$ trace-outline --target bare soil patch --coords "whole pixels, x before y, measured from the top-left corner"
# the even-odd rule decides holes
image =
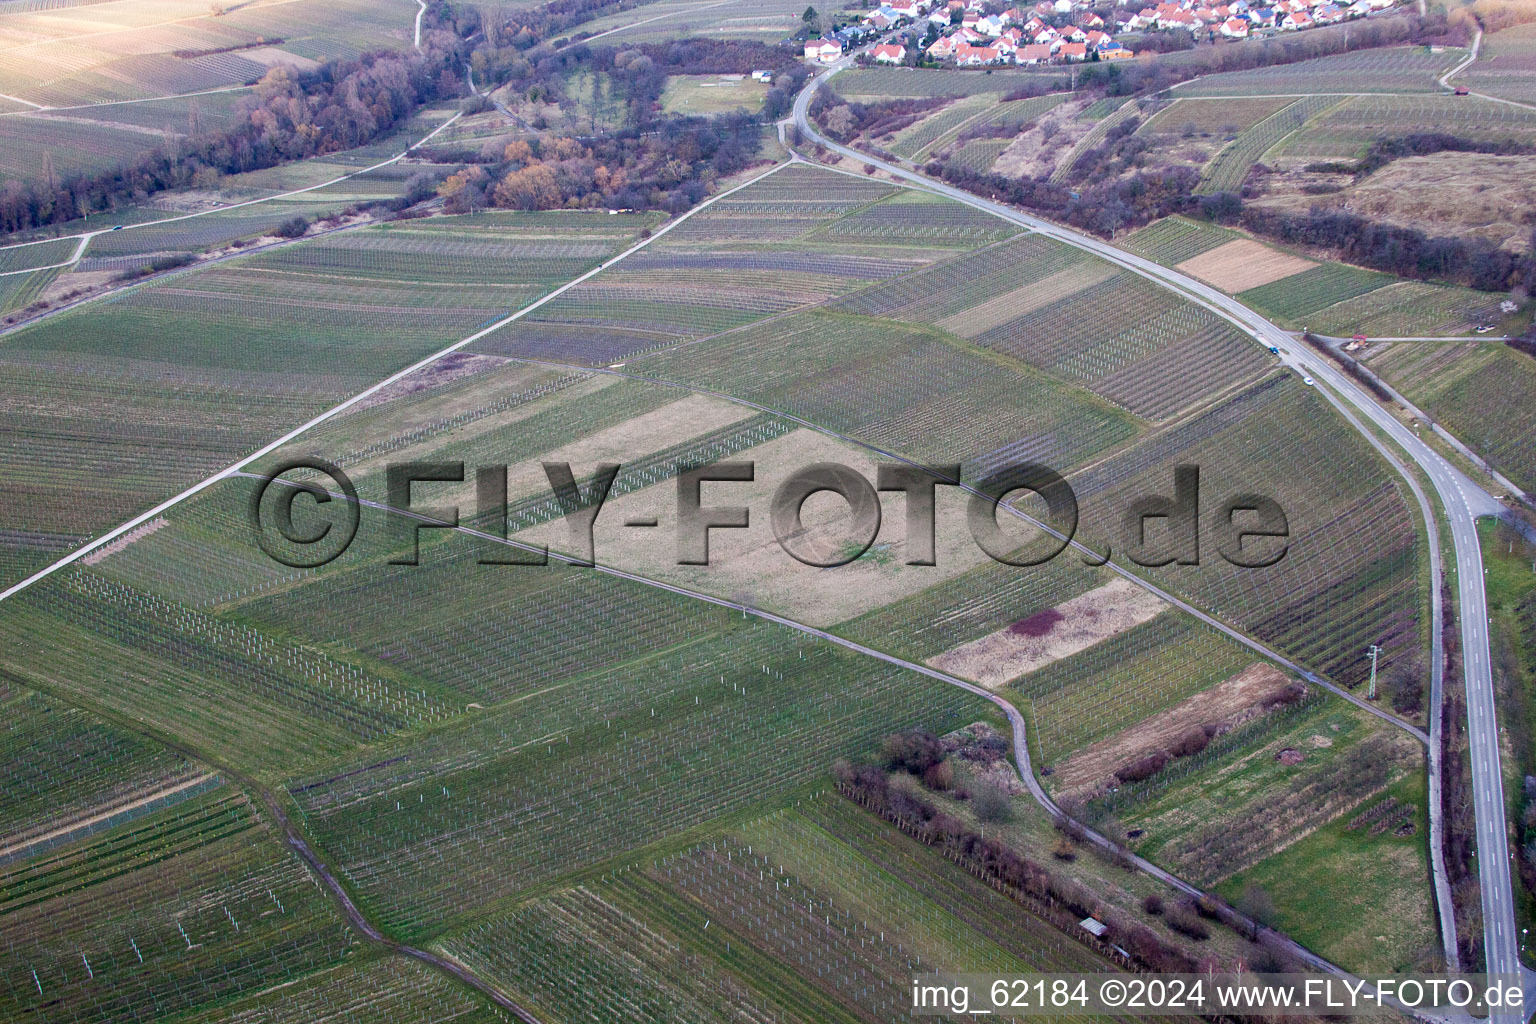
[[[1072,152],[1077,143],[1092,130],[1096,123],[1076,120],[1076,115],[1088,106],[1088,100],[1063,103],[1042,115],[1025,131],[1018,135],[993,163],[991,172],[1019,177],[1048,177]]]
[[[156,532],[167,525],[168,521],[162,515],[157,517],[126,533],[110,543],[84,556],[81,560],[86,566],[94,566],[109,557],[123,550],[138,540]]]
[[[732,458],[757,464],[753,482],[704,482],[700,494],[703,506],[745,506],[750,512],[746,529],[711,529],[708,566],[678,565],[677,482],[673,478],[610,500],[603,507],[593,528],[596,558],[601,563],[790,616],[813,625],[829,627],[964,572],[986,560],[965,526],[966,496],[956,488],[937,489],[935,566],[906,565],[904,496],[894,492],[881,493],[881,527],[871,548],[853,563],[824,569],[800,563],[783,550],[774,534],[769,515],[774,492],[787,477],[815,462],[839,462],[874,482],[877,462],[866,451],[806,428],[735,454]],[[807,540],[837,552],[849,544],[849,505],[836,495],[821,493],[808,500],[801,511]],[[517,539],[548,544],[557,551],[571,550],[566,524],[562,519],[521,532]],[[629,527],[628,521],[655,519],[657,527]]]
[[[1104,261],[1095,260],[1054,273],[1033,284],[1022,287],[937,321],[936,326],[965,338],[973,338],[995,327],[1107,280],[1119,271],[1117,267]]]
[[[1283,279],[1302,272],[1316,265],[1310,261],[1277,251],[1251,239],[1237,239],[1178,264],[1176,269],[1189,273],[1229,293],[1235,293]]]
[[[1180,739],[1193,728],[1203,728],[1211,737],[1261,715],[1272,702],[1286,692],[1291,682],[1281,671],[1266,663],[1254,663],[1238,674],[1110,736],[1082,748],[1053,767],[1058,785],[1075,794],[1094,790],[1110,781],[1118,768],[1158,751],[1173,751]]]
[[[929,666],[972,680],[988,688],[997,690],[1012,679],[1079,652],[1152,618],[1168,607],[1163,601],[1128,580],[1118,579],[1049,609],[1037,611],[996,632],[928,659]]]
[[[351,414],[401,398],[427,391],[459,379],[490,370],[505,364],[508,360],[497,356],[476,354],[461,351],[452,353],[382,389],[349,409],[344,415]]]

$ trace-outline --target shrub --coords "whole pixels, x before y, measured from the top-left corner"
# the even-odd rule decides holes
[[[1010,802],[1008,794],[995,784],[983,781],[977,783],[970,788],[970,799],[973,810],[979,820],[990,822],[1006,820],[1010,815]]]
[[[1114,775],[1122,782],[1127,783],[1145,780],[1163,769],[1170,759],[1166,752],[1159,750],[1139,758],[1116,770]]]
[[[1141,905],[1144,912],[1152,916],[1161,916],[1165,910],[1165,903],[1161,896],[1154,894],[1150,894],[1143,898]]]
[[[1209,938],[1209,930],[1205,923],[1193,912],[1187,907],[1181,905],[1168,911],[1165,918],[1170,928],[1177,932],[1197,941],[1202,941]]]
[[[296,216],[282,223],[272,232],[278,237],[288,239],[298,238],[307,232],[309,225],[308,221],[302,216]]]
[[[882,741],[882,753],[889,768],[905,770],[920,775],[944,759],[945,754],[942,743],[933,733],[922,729],[911,729],[903,732],[890,734]]]
[[[953,784],[953,767],[947,759],[932,765],[922,773],[922,783],[929,789],[942,792],[950,789]]]

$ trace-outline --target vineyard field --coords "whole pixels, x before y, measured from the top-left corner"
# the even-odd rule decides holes
[[[1520,408],[1536,386],[1536,359],[1498,343],[1389,342],[1371,355],[1368,365],[1437,422],[1528,493],[1536,492],[1536,427],[1509,411]]]
[[[1437,77],[1463,60],[1467,51],[1450,46],[1437,53],[1430,53],[1422,46],[1362,50],[1262,68],[1208,75],[1174,87],[1174,96],[1185,97],[1238,95],[1243,96],[1413,92],[1434,93],[1438,91]]]

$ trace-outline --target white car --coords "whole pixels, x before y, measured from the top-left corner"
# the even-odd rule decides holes
[[[1303,383],[1307,386],[1315,386],[1315,380],[1309,376],[1303,376]]]

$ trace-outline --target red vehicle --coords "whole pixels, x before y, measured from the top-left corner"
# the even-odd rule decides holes
[[[1469,90],[1464,86],[1456,86],[1453,93],[1456,96],[1464,96],[1469,95]]]

